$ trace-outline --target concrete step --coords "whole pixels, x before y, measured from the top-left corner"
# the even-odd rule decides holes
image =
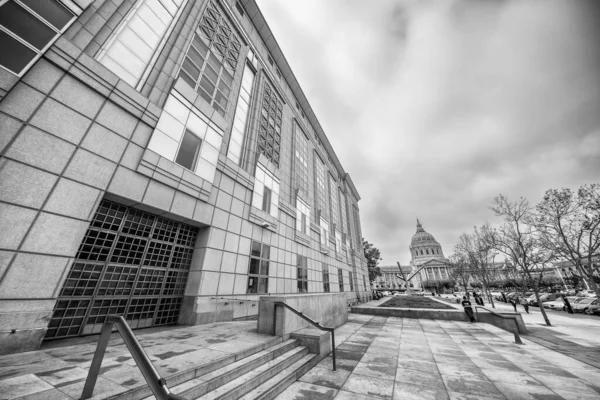
[[[271,400],[273,399],[284,390],[312,368],[317,362],[316,354],[307,354],[298,361],[243,396],[239,400]]]
[[[236,400],[243,396],[254,389],[289,367],[304,357],[308,355],[308,349],[303,346],[299,346],[292,349],[272,360],[229,382],[202,396],[195,397],[186,396],[185,392],[180,394],[188,399],[205,400]]]
[[[169,389],[174,393],[181,395],[188,399],[196,398],[216,389],[239,377],[292,350],[297,347],[297,340],[291,339],[286,341],[232,363],[206,374],[202,375]],[[151,396],[148,400],[152,400]]]

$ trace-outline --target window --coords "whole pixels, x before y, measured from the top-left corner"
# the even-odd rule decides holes
[[[343,270],[340,268],[338,268],[338,272],[339,290],[340,292],[344,292],[344,287],[343,274]]]
[[[280,79],[282,78],[282,75],[279,69],[277,67],[276,70],[276,74],[279,80]]]
[[[357,243],[357,248],[361,248],[362,246],[362,237],[360,227],[359,213],[357,208],[355,207],[357,206],[353,206],[354,220],[355,227],[355,231]]]
[[[274,66],[274,61],[270,54],[269,54],[267,58],[268,62],[271,66]]]
[[[330,292],[329,271],[329,267],[324,262],[322,265],[322,274],[323,286],[323,290],[326,294]]]
[[[337,195],[338,190],[337,185],[332,175],[329,174],[329,201],[331,212],[331,222],[333,225],[331,229],[340,230],[339,215],[339,205]]]
[[[353,290],[354,292],[354,286],[352,273],[350,271],[349,273],[349,284],[351,293]]]
[[[201,145],[201,140],[189,130],[186,130],[180,145],[177,156],[175,160],[176,163],[190,170],[194,171],[195,169],[197,160]]]
[[[252,241],[248,277],[247,293],[267,293],[268,285],[269,268],[270,246],[256,241]]]
[[[308,205],[300,198],[296,196],[296,230],[301,232],[309,236],[310,228],[309,222],[310,220],[310,209]]]
[[[308,201],[309,195],[309,179],[308,156],[308,139],[297,123],[294,125],[295,145],[294,154],[295,152],[294,165],[295,186],[298,191],[298,195],[306,201]]]
[[[429,254],[429,250],[427,248],[426,250],[426,254],[428,255]]]
[[[296,100],[295,105],[298,111],[300,111],[300,106],[298,102]]]
[[[239,14],[243,17],[245,13],[243,7],[239,1],[237,0],[236,0],[235,5],[236,8]]]
[[[347,215],[346,202],[345,195],[342,191],[340,187],[338,190],[338,194],[340,210],[340,216],[341,226],[340,228],[343,235],[346,235],[348,232],[348,226]]]
[[[325,171],[325,166],[319,156],[315,154],[314,161],[315,159],[315,209],[320,211],[320,217],[328,218],[327,198],[328,198],[326,190]],[[316,214],[316,222],[319,223],[318,214]]]
[[[164,37],[178,12],[183,0],[145,0],[138,3],[134,10],[108,42],[106,47],[99,52],[98,61],[104,65],[133,87],[138,85],[155,53],[164,41]]]
[[[275,91],[268,82],[265,82],[262,102],[261,115],[259,121],[258,144],[258,151],[270,160],[277,166],[279,166],[282,116],[282,103]]]
[[[179,72],[179,76],[197,91],[219,113],[224,117],[228,105],[233,79],[241,48],[241,43],[226,18],[211,0],[207,7]]]
[[[147,148],[166,158],[192,170],[195,174],[212,183],[215,172],[222,140],[222,132],[213,128],[206,117],[198,110],[182,99],[176,91],[172,90],[166,102],[156,127]]]
[[[263,198],[262,210],[268,213],[270,213],[271,207],[271,195],[272,191],[268,187],[264,187]]]
[[[367,291],[366,279],[364,275],[363,277],[363,281],[364,291]]]
[[[303,256],[297,255],[297,287],[299,293],[308,293],[308,281],[307,262],[307,258]]]
[[[235,113],[233,126],[228,149],[227,157],[237,164],[239,164],[241,160],[247,120],[250,106],[252,90],[255,77],[255,73],[250,66],[246,63],[244,70],[241,87]],[[251,56],[253,59],[253,53],[249,52],[248,62],[251,62]]]
[[[305,114],[302,110],[301,112],[301,115],[302,119],[305,119]]]
[[[278,218],[279,192],[279,180],[264,167],[259,162],[256,167],[255,182],[252,202],[252,206],[258,209],[260,209],[268,213],[274,218]],[[268,196],[268,200],[264,199]]]
[[[0,54],[0,66],[21,77],[25,71],[66,29],[70,22],[74,19],[74,15],[57,0],[48,0],[44,1],[34,0],[24,0],[18,2],[12,0],[0,5]]]

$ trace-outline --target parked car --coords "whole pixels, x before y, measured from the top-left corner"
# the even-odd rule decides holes
[[[576,303],[577,304],[572,305],[573,311],[576,313],[588,313],[588,309],[592,306],[598,305],[598,299],[589,297],[590,298],[585,298]],[[594,308],[592,308],[593,312]]]
[[[543,307],[548,309],[561,310],[566,311],[566,307],[564,303],[563,297],[559,297],[555,299],[556,300],[545,302],[543,303]],[[576,303],[578,299],[583,299],[575,296],[566,296],[567,299],[571,305],[572,306]]]
[[[584,312],[589,315],[600,315],[600,302],[597,298],[596,300],[594,300]]]
[[[548,293],[540,294],[539,299],[540,302],[543,303],[550,301],[556,300],[556,299],[561,297],[563,293]],[[538,303],[534,296],[533,300],[532,300],[528,303],[532,306],[538,306]]]
[[[596,293],[592,290],[582,290],[577,293],[578,296],[583,297],[597,297]]]

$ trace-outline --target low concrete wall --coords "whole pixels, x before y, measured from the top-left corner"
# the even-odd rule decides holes
[[[415,309],[384,307],[351,307],[351,313],[385,316],[411,318],[434,319],[442,320],[469,321],[469,320],[463,310],[453,310]]]
[[[488,312],[479,310],[476,317],[478,321],[483,322],[489,323],[500,328],[512,333],[516,330],[521,334],[527,334],[527,329],[522,318],[520,314],[516,313],[509,313],[503,312],[498,315]]]
[[[348,319],[347,299],[345,293],[340,293],[307,294],[274,296],[264,296],[259,298],[259,307],[257,328],[259,333],[273,334],[274,311],[274,303],[278,301],[284,302],[324,326],[336,328],[346,323]],[[277,313],[275,334],[278,336],[284,336],[304,328],[313,326],[300,317],[283,307],[277,307]]]
[[[352,313],[394,317],[413,318],[430,319],[463,321],[468,322],[469,320],[463,310],[408,309],[404,308],[378,307],[366,307],[353,307],[351,310]],[[516,329],[519,333],[524,334],[528,333],[526,327],[520,314],[516,313],[508,313],[504,312],[495,314],[486,311],[478,310],[476,319],[480,322],[484,322],[498,327],[512,333]]]

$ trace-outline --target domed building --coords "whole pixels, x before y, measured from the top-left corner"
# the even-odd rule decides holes
[[[410,264],[412,273],[414,277],[411,281],[416,288],[422,289],[422,282],[429,280],[443,280],[450,279],[451,264],[444,256],[441,244],[435,239],[433,235],[425,231],[417,218],[417,231],[413,236],[409,247],[411,254],[411,260]]]

